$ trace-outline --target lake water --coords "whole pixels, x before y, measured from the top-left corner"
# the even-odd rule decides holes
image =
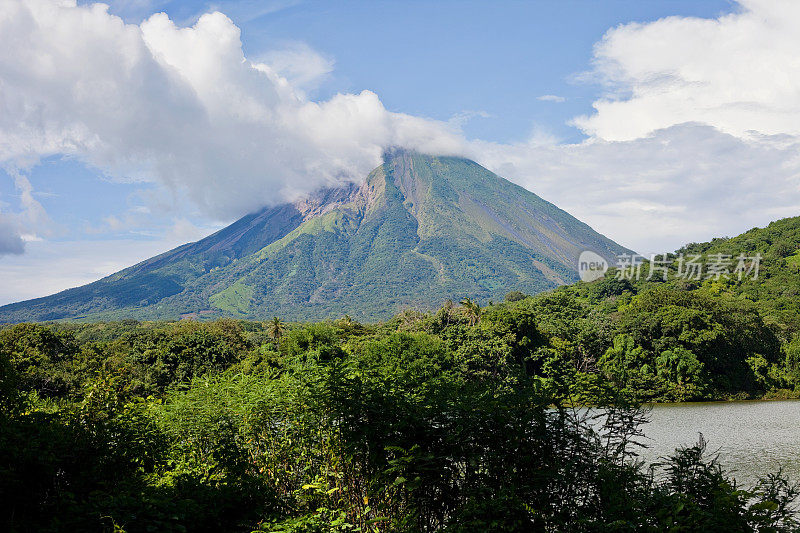
[[[800,481],[800,400],[783,401],[758,401],[663,404],[653,406],[650,422],[643,427],[650,448],[639,453],[646,462],[652,462],[671,453],[676,447],[696,443],[701,432],[708,443],[707,451],[718,451],[723,465],[744,488],[750,486],[760,477],[781,467],[795,481]]]

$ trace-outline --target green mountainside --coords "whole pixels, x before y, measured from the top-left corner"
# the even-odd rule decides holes
[[[656,257],[657,264],[653,267],[654,273],[650,276],[651,262],[645,259],[638,279],[631,280],[632,289],[637,292],[661,289],[706,295],[715,299],[726,299],[752,306],[764,317],[764,321],[785,341],[800,331],[800,216],[775,221],[763,228],[755,228],[732,238],[716,238],[708,242],[688,244],[675,252],[667,255],[666,262],[669,271],[666,282],[662,271],[664,258]],[[695,256],[704,268],[700,276],[682,276],[679,272],[681,255],[686,261]],[[757,257],[757,266],[739,276],[736,271],[740,256],[744,258],[746,267],[750,268]],[[708,268],[715,262],[724,266],[720,276],[716,276]],[[606,277],[615,276],[619,273],[612,270]],[[585,290],[591,290],[588,284]]]
[[[511,289],[534,294],[576,280],[577,255],[591,249],[613,262],[617,254],[628,251],[562,210],[467,159],[452,157],[435,157],[399,150],[386,153],[384,164],[374,170],[362,184],[325,190],[299,202],[271,207],[245,217],[209,237],[162,254],[96,282],[47,297],[0,307],[0,322],[38,321],[73,318],[100,319],[126,318],[155,319],[185,316],[255,318],[278,315],[293,319],[317,319],[349,314],[364,321],[386,318],[406,307],[429,309],[450,298],[500,299]]]
[[[718,294],[731,294],[737,298],[752,301],[767,320],[784,338],[800,332],[800,216],[774,221],[765,228],[755,228],[736,237],[715,239],[710,242],[690,244],[677,252],[687,254],[701,254],[706,257],[719,255],[730,256],[734,266],[739,255],[760,256],[758,275],[755,279],[752,273],[739,280],[733,275],[716,280],[706,280],[702,283],[674,282],[697,289],[702,288]]]
[[[602,279],[589,283],[577,283],[507,305],[532,312],[542,343],[540,368],[559,368],[584,376],[579,392],[591,403],[593,380],[598,377],[639,401],[671,401],[800,396],[800,216],[776,221],[763,228],[755,228],[736,237],[689,244],[669,255],[642,262],[638,276],[631,270],[611,268]],[[686,262],[696,258],[703,271],[686,275]],[[736,270],[741,256],[745,268],[740,277]],[[715,263],[722,266],[718,276],[712,267]]]

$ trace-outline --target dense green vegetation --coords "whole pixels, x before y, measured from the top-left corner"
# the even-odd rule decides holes
[[[469,299],[431,314],[405,312],[379,325],[361,325],[348,317],[331,322],[286,325],[277,317],[265,323],[225,319],[213,322],[20,324],[0,329],[0,529],[11,531],[538,531],[792,531],[798,528],[793,509],[797,489],[779,475],[768,475],[749,491],[736,486],[701,442],[677,451],[651,472],[635,461],[640,424],[646,415],[635,406],[640,397],[680,398],[739,393],[759,395],[767,391],[775,371],[782,384],[795,383],[780,361],[781,343],[752,306],[732,298],[659,287],[637,291],[632,285],[611,279],[532,297],[511,293],[507,302],[482,308]],[[587,412],[575,404],[590,402],[604,409]],[[757,348],[768,367],[750,363]]]
[[[643,399],[669,400],[714,399],[729,397],[797,397],[800,376],[800,266],[796,259],[800,253],[800,216],[777,221],[764,228],[757,228],[733,238],[719,238],[707,243],[692,243],[668,256],[668,279],[663,282],[663,263],[654,266],[651,277],[649,261],[643,264],[639,280],[612,279],[618,273],[611,271],[606,279],[590,284],[579,284],[560,291],[585,304],[581,317],[600,325],[602,315],[613,324],[613,347],[596,359],[599,370],[613,377],[616,384]],[[729,272],[718,278],[704,271],[699,280],[678,276],[680,255],[687,257],[700,255],[706,266],[717,257],[730,258]],[[748,257],[761,256],[757,275],[736,275],[734,271],[739,255]]]
[[[180,247],[91,284],[47,297],[0,307],[0,323],[65,319],[104,320],[126,319],[176,319],[189,314],[206,318],[227,317],[262,320],[276,314],[291,319],[308,320],[340,317],[345,312],[362,321],[386,320],[406,307],[433,309],[452,296],[499,300],[511,289],[533,294],[576,280],[574,260],[584,249],[592,249],[611,260],[625,249],[536,195],[505,180],[472,161],[454,157],[435,157],[402,151],[393,153],[360,184],[324,191],[304,201],[272,207],[245,217],[208,238]]]
[[[482,306],[470,297],[427,314],[408,310],[383,323],[365,325],[348,318],[317,323],[258,322],[227,319],[213,321],[17,324],[0,327],[0,529],[12,531],[667,531],[794,531],[800,528],[793,508],[798,489],[776,473],[746,491],[736,486],[701,442],[677,451],[651,470],[635,461],[645,415],[641,402],[798,396],[800,389],[800,252],[800,218],[782,220],[731,239],[689,245],[674,255],[762,255],[758,279],[734,276],[693,280],[679,277],[674,260],[665,282],[645,262],[640,279],[618,279],[616,270],[594,283],[580,283],[533,296],[511,291],[503,302]]]

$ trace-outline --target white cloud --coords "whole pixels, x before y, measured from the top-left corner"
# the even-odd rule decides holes
[[[282,47],[271,50],[259,56],[259,62],[268,64],[278,75],[286,79],[296,92],[302,91],[306,92],[317,88],[319,84],[327,78],[334,68],[335,62],[332,58],[324,56],[302,42],[293,42]]]
[[[454,130],[460,131],[463,127],[471,121],[477,118],[485,119],[494,118],[494,115],[482,110],[465,110],[454,114],[448,121],[448,124],[452,126]]]
[[[764,134],[800,134],[800,14],[800,3],[795,0],[740,0],[741,11],[714,19],[686,17],[668,17],[654,22],[625,24],[612,29],[595,45],[593,76],[606,84],[610,94],[594,103],[596,114],[577,118],[574,123],[588,134],[607,140],[629,140],[642,137],[655,130],[686,122],[701,122],[737,136],[747,136],[751,130]]]
[[[55,227],[46,211],[39,201],[34,196],[34,189],[28,178],[15,168],[11,167],[6,171],[13,179],[16,190],[19,196],[19,211],[0,213],[0,257],[10,254],[20,254],[24,253],[26,241],[41,240],[42,236],[51,236],[55,234]]]
[[[561,103],[566,101],[566,98],[561,96],[549,94],[545,94],[547,95],[542,95],[537,97],[537,100],[557,103]]]
[[[14,177],[15,186],[19,194],[19,201],[22,211],[17,214],[21,225],[28,231],[35,235],[44,235],[48,236],[54,233],[53,225],[52,221],[44,208],[39,201],[34,198],[34,189],[28,178],[24,175],[11,168],[10,174]]]
[[[241,23],[252,21],[264,16],[290,8],[303,2],[303,0],[219,0],[211,2],[207,5],[211,10],[224,12],[234,20]]]
[[[207,226],[200,226],[183,217],[174,218],[172,226],[165,233],[165,238],[169,241],[183,244],[184,243],[197,241],[224,227],[223,225]]]
[[[499,173],[542,195],[609,236],[641,252],[672,250],[687,242],[738,233],[782,217],[800,215],[800,54],[800,2],[789,0],[742,0],[739,11],[713,19],[670,17],[647,23],[630,23],[613,28],[595,45],[592,77],[603,82],[609,93],[593,103],[596,113],[573,120],[590,138],[574,146],[531,142],[514,145],[477,144],[471,153]]]
[[[762,137],[756,141],[741,139],[706,125],[688,123],[657,131],[647,137],[626,141],[593,140],[571,145],[545,144],[534,142],[509,145],[478,143],[473,148],[475,158],[499,174],[537,193],[613,239],[641,253],[671,251],[690,241],[704,241],[716,236],[732,235],[779,218],[800,215],[800,139]]]
[[[186,197],[197,204],[206,215],[222,219],[240,215],[269,203],[289,199],[325,184],[358,179],[378,164],[384,146],[401,145],[431,151],[456,152],[462,143],[451,125],[387,111],[374,93],[340,94],[325,102],[309,102],[292,83],[308,84],[330,67],[319,57],[311,67],[290,69],[287,53],[277,55],[284,78],[274,66],[248,60],[243,54],[238,28],[221,12],[202,15],[193,27],[180,28],[163,13],[151,16],[140,25],[126,24],[100,4],[85,6],[52,0],[7,0],[0,4],[0,33],[3,37],[0,59],[0,160],[23,169],[52,154],[74,155],[114,176],[155,180],[177,197]],[[308,48],[293,51],[296,60],[312,58]]]

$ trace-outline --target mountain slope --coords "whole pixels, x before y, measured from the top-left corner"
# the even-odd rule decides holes
[[[729,295],[739,299],[753,302],[765,319],[779,334],[788,338],[800,332],[800,246],[800,216],[776,220],[763,228],[754,228],[733,238],[716,238],[708,242],[687,244],[675,253],[687,256],[699,256],[706,264],[720,257],[727,260],[730,273],[717,279],[689,280],[683,279],[677,275],[677,260],[670,265],[670,272],[667,283],[645,281],[650,266],[645,262],[641,281],[635,284],[639,291],[657,285],[663,285],[685,291],[696,291],[717,295]],[[751,272],[740,279],[732,272],[740,256],[759,257],[757,272]]]
[[[435,157],[397,150],[386,155],[384,164],[374,170],[360,186],[353,185],[321,191],[304,201],[272,207],[247,216],[207,238],[177,248],[91,284],[46,297],[0,307],[0,322],[70,318],[172,318],[188,314],[258,318],[276,314],[290,318],[321,318],[348,313],[360,319],[380,319],[409,306],[430,307],[450,298],[500,299],[509,289],[533,293],[576,280],[576,260],[581,251],[591,249],[610,260],[627,250],[536,195],[497,176],[470,160],[452,157]]]

